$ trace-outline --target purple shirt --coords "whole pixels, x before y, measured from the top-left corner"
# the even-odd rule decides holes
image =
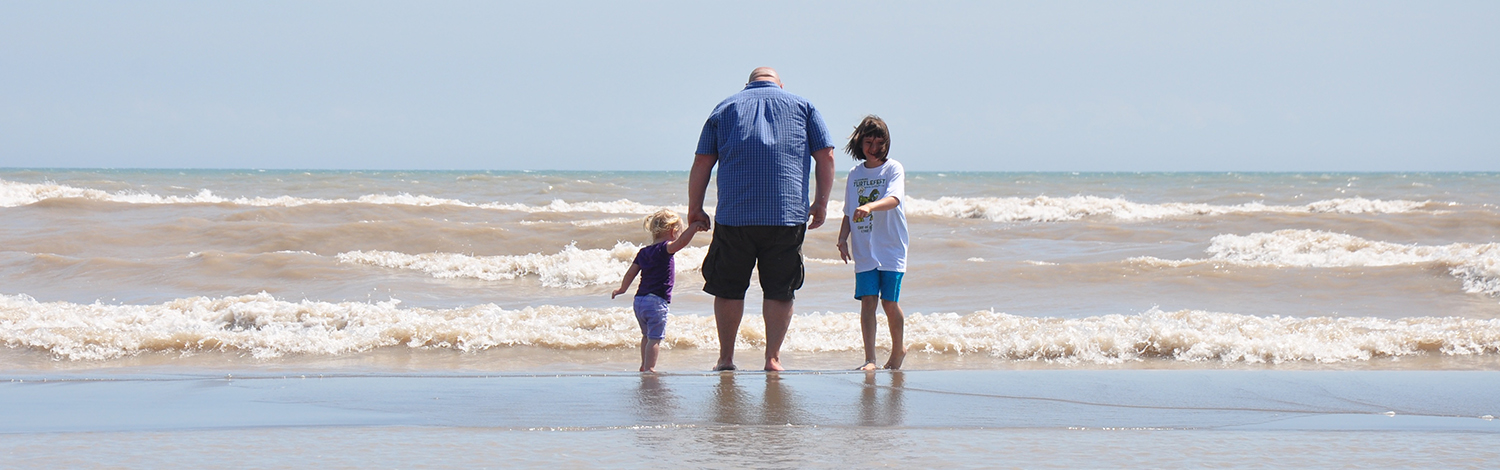
[[[673,254],[667,251],[667,241],[658,243],[641,248],[632,264],[639,266],[641,279],[636,296],[652,294],[670,302],[675,279],[675,264]]]

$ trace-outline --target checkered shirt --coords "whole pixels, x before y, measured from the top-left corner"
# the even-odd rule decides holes
[[[809,181],[812,166],[811,151],[834,147],[823,118],[814,106],[804,98],[784,91],[772,81],[756,81],[720,103],[705,122],[695,153],[718,156],[716,223],[734,226],[760,225],[775,226],[792,226],[806,223],[808,219]]]

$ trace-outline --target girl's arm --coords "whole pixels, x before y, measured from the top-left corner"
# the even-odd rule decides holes
[[[851,231],[850,218],[847,216],[843,216],[840,231],[838,238],[837,244],[842,260],[847,264],[852,257],[848,249],[848,241]]]
[[[635,278],[640,270],[640,266],[634,263],[632,263],[626,273],[619,288],[614,291],[611,296],[612,299],[619,295],[624,293],[628,290],[630,285],[634,282]]]
[[[888,196],[886,197],[860,206],[855,209],[854,214],[854,219],[861,219],[868,216],[872,212],[889,210],[893,209],[899,205],[899,199],[895,196]]]
[[[689,225],[679,237],[671,243],[667,245],[666,249],[668,253],[674,254],[689,245],[695,233],[701,231],[707,231],[707,222],[695,222]]]

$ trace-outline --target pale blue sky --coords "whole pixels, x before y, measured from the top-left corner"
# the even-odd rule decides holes
[[[703,119],[718,101],[740,89],[750,69],[763,65],[779,69],[788,90],[814,101],[839,137],[868,112],[884,116],[893,128],[893,155],[913,171],[1500,171],[1500,2],[568,2],[8,2],[0,3],[0,167],[687,170]]]

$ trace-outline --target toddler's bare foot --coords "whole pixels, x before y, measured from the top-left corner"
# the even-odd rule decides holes
[[[899,370],[904,360],[906,353],[905,347],[898,352],[893,350],[890,358],[883,368],[893,370]]]
[[[771,358],[767,359],[764,370],[767,371],[782,371],[786,370],[780,365],[779,358]]]
[[[867,361],[861,366],[855,370],[872,371],[877,370],[878,368],[874,361]]]

